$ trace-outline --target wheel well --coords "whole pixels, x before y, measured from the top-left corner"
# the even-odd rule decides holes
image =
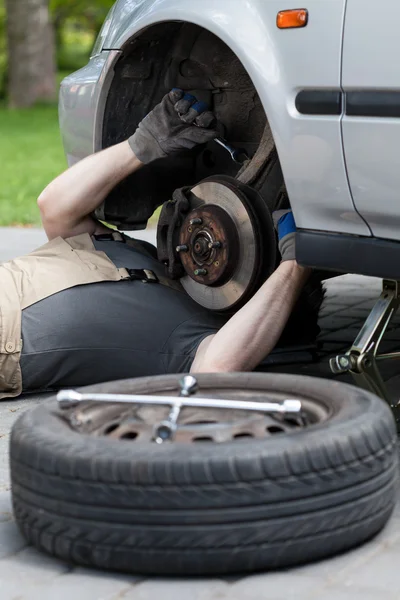
[[[179,22],[167,22],[151,26],[127,42],[115,67],[115,73],[106,101],[103,122],[102,144],[104,148],[124,140],[133,133],[140,121],[172,87],[181,87],[209,103],[223,126],[223,134],[232,145],[245,148],[250,157],[254,155],[265,132],[269,127],[263,107],[251,79],[239,59],[223,41],[210,32],[196,25]],[[143,228],[156,207],[169,199],[173,190],[186,185],[192,185],[204,178],[217,174],[236,176],[239,169],[226,151],[213,142],[205,148],[157,161],[131,176],[112,192],[99,212],[99,217],[127,228]]]

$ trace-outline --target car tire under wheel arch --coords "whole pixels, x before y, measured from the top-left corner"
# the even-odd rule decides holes
[[[11,443],[11,467],[14,510],[18,524],[25,537],[37,547],[62,559],[84,565],[136,573],[181,574],[213,574],[268,569],[296,564],[328,556],[359,544],[378,532],[385,524],[394,506],[397,480],[397,441],[395,425],[389,408],[383,401],[365,391],[332,381],[285,375],[246,374],[198,375],[200,392],[233,398],[237,390],[254,398],[264,394],[302,398],[326,408],[328,417],[310,427],[261,439],[243,439],[226,442],[143,444],[133,440],[116,440],[79,433],[70,428],[54,399],[22,415],[13,428]],[[96,392],[177,394],[179,376],[171,375],[95,385],[84,390]]]

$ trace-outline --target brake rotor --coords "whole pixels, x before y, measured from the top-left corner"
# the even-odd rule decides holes
[[[199,304],[211,310],[220,311],[227,311],[238,308],[245,303],[274,269],[276,261],[276,238],[270,212],[257,192],[233,179],[226,177],[215,179],[205,180],[191,189],[190,198],[190,210],[180,228],[177,250],[186,274],[181,280],[182,285],[188,294]]]

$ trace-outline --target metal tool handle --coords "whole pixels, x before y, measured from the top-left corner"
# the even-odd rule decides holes
[[[179,383],[180,385],[181,390],[180,392],[180,396],[187,397],[193,394],[197,391],[198,387],[198,383],[195,377],[191,376],[192,375],[187,375],[182,378]]]
[[[154,429],[153,438],[155,442],[159,444],[167,441],[171,441],[174,439],[177,428],[177,423],[182,406],[179,404],[175,404],[172,408],[169,414],[167,419],[158,424]]]
[[[149,395],[121,394],[98,394],[94,393],[82,394],[73,390],[62,390],[56,396],[61,409],[72,408],[81,402],[86,401],[121,403],[134,403],[167,405],[172,406],[167,418],[155,426],[153,436],[154,441],[159,444],[173,440],[177,429],[177,423],[182,406],[210,408],[221,408],[237,410],[284,413],[301,413],[301,401],[294,399],[287,399],[280,403],[230,400],[190,397],[198,390],[198,381],[191,375],[186,375],[180,381],[180,396],[176,397]]]
[[[90,393],[83,394],[72,390],[62,390],[57,395],[58,404],[61,409],[71,408],[77,406],[80,402],[91,401],[111,403],[122,403],[164,405],[174,406],[176,404],[183,406],[209,408],[216,408],[238,410],[261,412],[284,413],[299,413],[301,410],[301,401],[296,399],[286,399],[280,403],[276,402],[263,402],[236,400],[228,400],[217,398],[189,397],[166,396],[131,394],[112,394]]]
[[[182,406],[182,402],[176,402],[172,407],[167,419],[163,421],[155,427],[153,436],[156,443],[162,443],[166,441],[173,441],[177,428],[177,423]],[[198,388],[197,380],[192,375],[187,375],[181,379],[179,383],[181,388],[180,397],[187,397],[196,392]]]
[[[222,147],[229,152],[233,161],[239,164],[243,164],[249,158],[245,150],[241,148],[239,149],[235,148],[227,142],[224,138],[217,137],[213,140]]]

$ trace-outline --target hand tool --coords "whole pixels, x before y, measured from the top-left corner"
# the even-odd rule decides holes
[[[76,407],[81,402],[90,401],[112,403],[134,403],[165,405],[173,406],[178,403],[184,406],[211,408],[218,408],[249,411],[281,413],[299,413],[301,410],[301,402],[296,399],[287,399],[281,402],[265,402],[230,400],[206,398],[199,397],[195,398],[159,396],[155,395],[125,394],[111,394],[89,393],[82,394],[73,390],[63,390],[57,393],[58,406],[62,409],[66,409]]]
[[[230,145],[225,139],[220,137],[215,137],[214,141],[229,152],[233,161],[239,164],[243,164],[249,157],[246,151],[242,148],[237,149]]]
[[[159,444],[167,441],[172,441],[176,431],[178,418],[181,408],[187,406],[209,408],[215,408],[272,413],[291,414],[296,413],[301,415],[302,407],[301,401],[297,399],[286,399],[280,402],[266,402],[230,400],[215,398],[194,397],[198,388],[197,381],[192,375],[186,375],[180,382],[180,396],[174,397],[153,395],[125,394],[80,393],[73,390],[62,390],[57,395],[59,408],[63,410],[73,408],[86,401],[124,403],[131,403],[167,405],[172,407],[167,419],[154,426],[153,440]]]

